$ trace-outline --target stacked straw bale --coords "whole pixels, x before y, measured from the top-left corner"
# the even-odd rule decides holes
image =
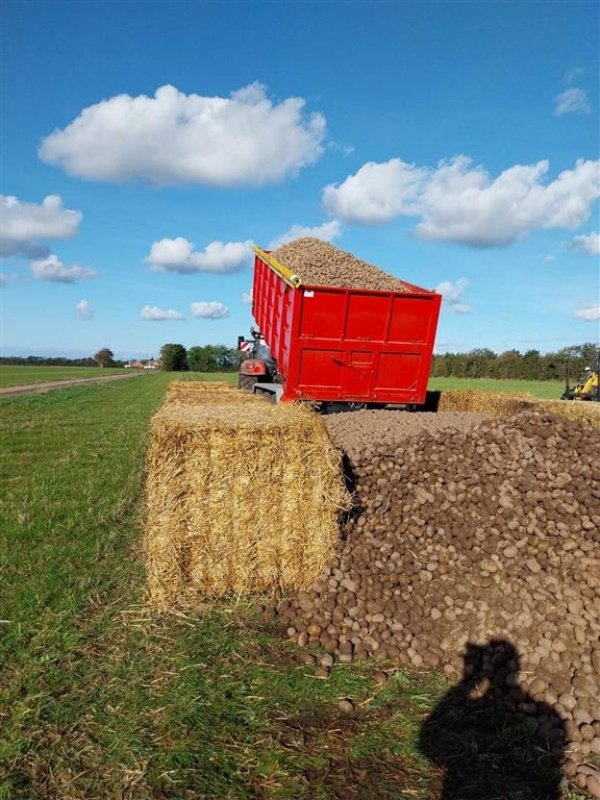
[[[222,402],[229,404],[233,403],[237,405],[259,404],[264,405],[266,401],[263,397],[238,389],[225,382],[192,382],[174,381],[168,385],[166,399],[167,404],[180,403],[187,405],[212,404]]]
[[[449,390],[441,392],[438,405],[438,411],[477,412],[496,417],[511,415],[533,408],[536,402],[535,398],[529,394],[518,394],[496,393],[474,390]]]
[[[340,511],[350,503],[341,475],[340,456],[330,441],[322,419],[305,408],[272,406],[260,400],[253,408],[237,403],[238,392],[234,392],[229,401],[189,405],[178,402],[165,404],[153,418],[149,458],[148,513],[145,543],[149,593],[152,604],[158,609],[193,608],[201,598],[256,591],[306,588],[314,581],[333,554],[339,536],[338,519]]]
[[[522,411],[537,409],[546,411],[573,421],[586,423],[596,428],[600,428],[600,404],[593,402],[578,401],[546,400],[539,399],[528,393],[519,394],[497,393],[473,390],[449,390],[440,392],[437,410],[443,412],[477,412],[493,417],[501,417],[514,415]]]
[[[595,402],[579,401],[545,400],[540,402],[540,405],[547,411],[566,418],[573,421],[586,423],[595,428],[600,429],[600,403]]]

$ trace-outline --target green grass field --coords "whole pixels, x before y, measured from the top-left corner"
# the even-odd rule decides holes
[[[542,399],[559,399],[565,388],[565,383],[556,381],[514,380],[479,379],[461,378],[448,377],[450,378],[431,378],[428,385],[429,390],[435,391],[476,389],[482,391],[517,393],[530,393],[535,397]]]
[[[329,798],[439,798],[439,776],[416,751],[420,723],[445,687],[439,677],[395,672],[384,688],[376,690],[373,675],[380,665],[336,667],[328,681],[317,680],[310,669],[298,664],[296,652],[242,599],[207,604],[197,615],[156,617],[145,608],[144,573],[140,542],[143,523],[144,464],[150,416],[160,403],[171,375],[158,373],[136,380],[86,386],[0,400],[0,435],[4,445],[0,505],[0,800],[157,800],[269,798],[276,800],[325,800]],[[338,700],[347,696],[355,700],[355,712],[346,715],[337,709]]]
[[[122,368],[77,367],[40,366],[0,365],[0,388],[14,386],[82,378],[99,377],[114,374],[121,374],[126,371]]]

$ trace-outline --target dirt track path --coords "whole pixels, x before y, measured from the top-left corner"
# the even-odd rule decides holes
[[[114,380],[120,380],[132,378],[144,374],[137,372],[128,373],[120,375],[112,375],[100,377],[69,379],[58,381],[6,387],[0,389],[0,398],[7,396],[29,393],[43,393],[55,389],[71,387],[84,384],[104,382]]]

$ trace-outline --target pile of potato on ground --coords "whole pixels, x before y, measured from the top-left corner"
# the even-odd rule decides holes
[[[411,667],[443,671],[453,680],[461,675],[465,645],[500,639],[512,642],[520,655],[520,665],[492,660],[486,667],[492,685],[505,703],[519,705],[526,691],[537,703],[550,705],[564,721],[556,730],[556,717],[531,720],[551,742],[562,748],[564,731],[568,742],[565,772],[583,788],[600,791],[600,773],[582,762],[600,749],[600,430],[537,410],[492,420],[473,413],[408,414],[396,411],[363,411],[329,416],[328,425],[334,441],[347,455],[356,504],[335,557],[312,588],[264,609],[267,618],[277,615],[290,638],[309,648],[322,648],[317,674],[325,678],[332,664],[377,656]]]

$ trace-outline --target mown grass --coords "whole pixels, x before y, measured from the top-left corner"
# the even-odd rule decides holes
[[[39,383],[95,377],[102,377],[113,374],[121,374],[126,371],[121,368],[79,367],[12,365],[0,365],[0,388]]]
[[[150,416],[161,400],[170,375],[157,373],[144,379],[65,389],[45,395],[0,400],[0,432],[4,448],[0,494],[0,799],[5,800],[151,800],[271,798],[278,800],[344,798],[439,798],[439,778],[417,751],[420,723],[445,687],[439,677],[395,672],[383,691],[374,691],[373,665],[337,667],[327,681],[316,680],[311,669],[298,664],[295,651],[241,599],[209,604],[196,615],[157,617],[146,610],[140,538],[143,521],[144,462]],[[338,700],[347,696],[355,700],[355,713],[345,714],[337,709]],[[215,379],[211,376],[184,374],[183,379]]]
[[[464,378],[447,377],[430,378],[428,386],[429,391],[467,390],[472,389],[481,391],[504,392],[513,394],[530,393],[535,397],[543,399],[559,399],[565,388],[564,382],[554,381],[520,380],[506,379]]]
[[[300,711],[318,709],[323,718],[313,726],[317,740],[337,725],[337,697],[352,696],[360,703],[371,696],[370,670],[337,670],[328,682],[320,682],[296,662],[293,650],[258,622],[249,604],[241,601],[209,605],[201,616],[156,618],[145,610],[140,538],[147,424],[171,376],[156,373],[143,380],[73,388],[47,394],[0,401],[1,433],[4,444],[0,546],[2,579],[0,583],[2,681],[0,687],[0,798],[184,798],[317,797],[312,791],[328,764],[323,742],[304,755],[278,740],[286,722]],[[413,729],[403,712],[389,753],[415,734],[419,709],[415,704]],[[341,750],[352,749],[352,735]]]

